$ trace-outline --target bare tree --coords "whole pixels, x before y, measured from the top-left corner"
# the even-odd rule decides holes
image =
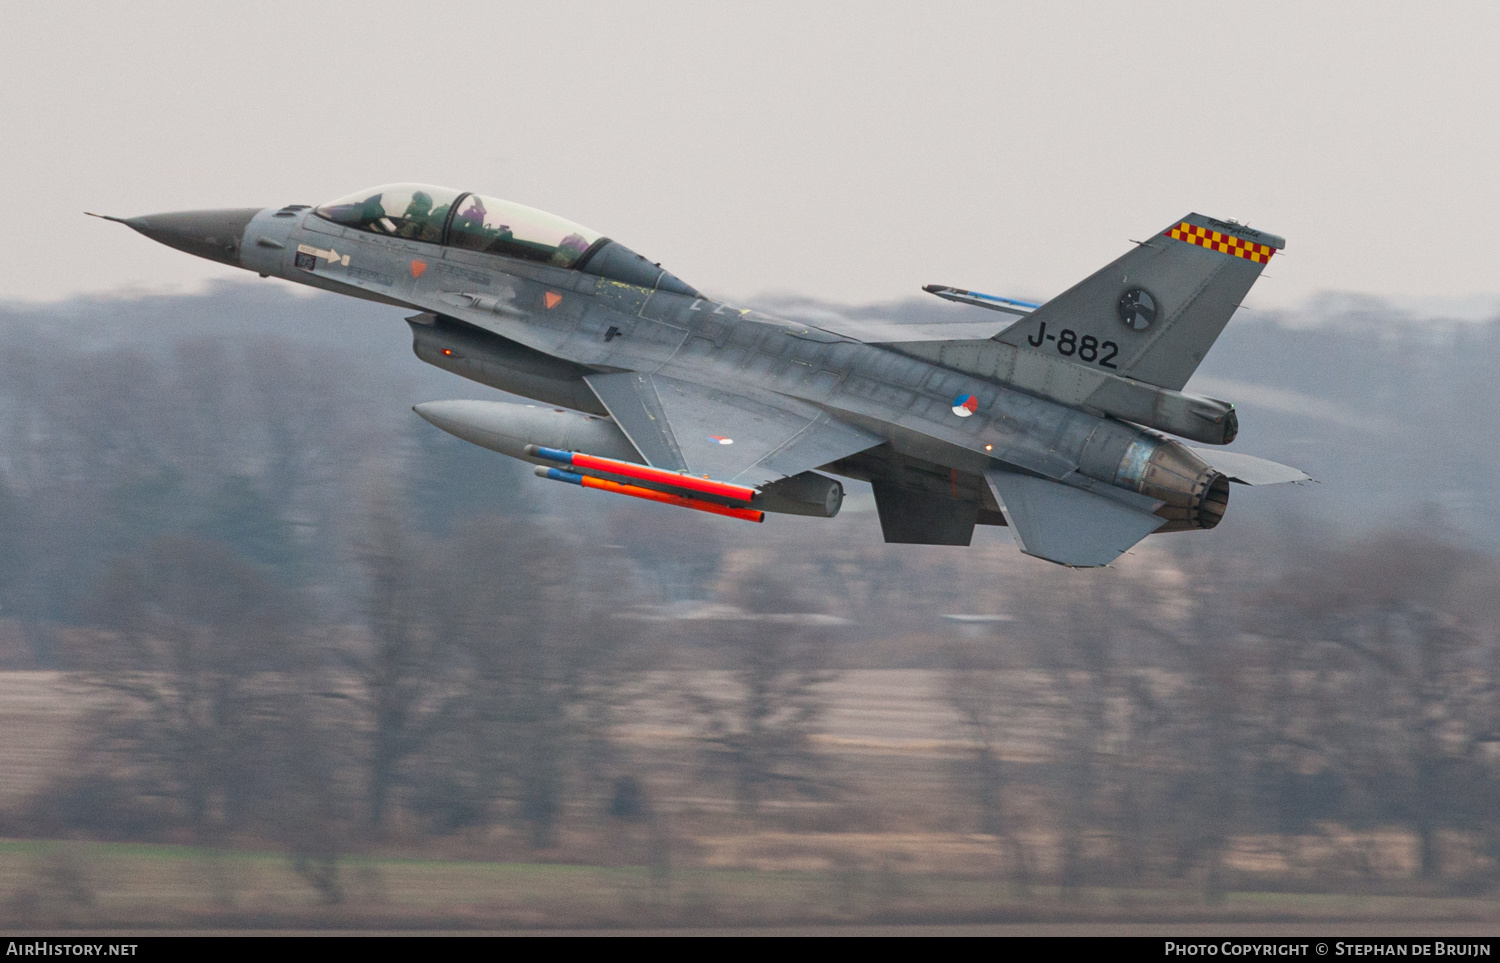
[[[139,558],[118,563],[95,604],[100,623],[113,631],[94,665],[93,685],[107,698],[95,721],[101,746],[127,774],[139,793],[171,801],[176,815],[204,842],[213,842],[246,822],[261,795],[274,790],[266,776],[276,770],[270,730],[303,685],[304,652],[299,651],[300,615],[295,599],[279,584],[215,544],[179,538],[163,538]]]
[[[405,759],[411,808],[438,830],[517,819],[538,848],[552,845],[564,802],[575,791],[609,792],[612,710],[625,692],[618,665],[634,630],[614,616],[627,606],[629,597],[617,567],[561,539],[548,537],[524,520],[497,518],[471,522],[461,535],[431,550],[425,569],[386,583],[387,595],[380,604],[383,674],[367,674],[365,687],[385,706],[377,721],[392,733],[376,746],[387,753],[387,773]]]
[[[827,787],[815,776],[816,766],[809,738],[826,705],[819,687],[834,678],[825,667],[826,632],[818,627],[817,606],[766,571],[755,571],[740,579],[729,596],[743,616],[719,623],[718,641],[732,665],[730,691],[719,694],[697,691],[685,694],[702,725],[704,753],[709,773],[728,780],[741,811],[754,816],[766,798],[789,788],[807,796],[820,793]]]
[[[1020,822],[1008,797],[1012,765],[1004,757],[1005,747],[1018,737],[1028,717],[1039,708],[1023,686],[1007,685],[1007,677],[1013,677],[1020,665],[1016,660],[1003,658],[993,642],[951,646],[948,665],[944,698],[956,713],[970,752],[966,764],[959,767],[959,784],[971,794],[979,815],[979,832],[995,837],[1009,850],[1010,876],[1025,892],[1031,879],[1030,858],[1022,838]]]
[[[1279,614],[1272,630],[1302,644],[1305,670],[1316,672],[1337,708],[1324,745],[1329,763],[1348,775],[1370,801],[1385,800],[1410,826],[1419,843],[1418,874],[1428,880],[1442,875],[1439,832],[1459,817],[1466,788],[1461,783],[1481,762],[1482,744],[1496,738],[1491,726],[1496,689],[1482,627],[1494,624],[1496,568],[1490,560],[1429,534],[1388,531],[1340,550],[1318,553],[1263,600]]]
[[[460,615],[447,605],[442,592],[442,574],[429,546],[409,531],[398,516],[396,506],[388,499],[377,500],[365,538],[357,553],[366,578],[366,620],[369,632],[368,648],[351,656],[362,702],[370,721],[367,752],[366,803],[368,824],[378,833],[387,827],[393,790],[404,780],[406,763],[430,740],[448,699],[443,660],[455,644]]]

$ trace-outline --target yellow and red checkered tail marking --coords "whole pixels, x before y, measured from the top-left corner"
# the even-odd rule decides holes
[[[1267,264],[1275,252],[1275,248],[1245,240],[1207,228],[1190,224],[1185,221],[1165,232],[1167,236],[1216,251],[1247,259],[1259,264]]]

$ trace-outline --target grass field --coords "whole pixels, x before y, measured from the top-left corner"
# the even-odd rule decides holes
[[[1344,895],[1242,892],[1208,908],[1190,891],[1086,888],[1068,898],[1047,886],[1022,893],[1007,883],[981,877],[895,872],[857,868],[819,872],[688,869],[663,872],[641,867],[365,857],[348,857],[341,866],[346,898],[330,906],[282,853],[249,851],[215,852],[186,846],[0,841],[0,888],[6,925],[101,928],[262,927],[464,929],[939,923],[1243,923],[1401,925],[1438,924],[1500,925],[1493,900],[1401,895]]]
[[[692,760],[691,737],[666,711],[642,710],[619,735],[654,788],[659,828],[611,823],[594,810],[573,812],[555,849],[536,854],[516,832],[490,829],[437,838],[399,830],[388,843],[342,840],[334,866],[303,864],[263,839],[232,839],[221,849],[90,841],[0,840],[0,924],[29,927],[471,929],[922,924],[1226,923],[1268,925],[1334,921],[1364,927],[1438,925],[1500,929],[1500,900],[1411,883],[1412,840],[1398,833],[1347,842],[1383,853],[1390,869],[1381,878],[1330,885],[1279,862],[1288,851],[1344,845],[1334,832],[1307,841],[1242,838],[1229,854],[1230,890],[1206,904],[1202,880],[1191,876],[1138,888],[1085,887],[1064,894],[1052,886],[1017,887],[1001,841],[973,833],[974,814],[951,782],[952,766],[965,755],[929,672],[847,672],[835,685],[816,742],[824,784],[838,788],[832,799],[772,801],[761,820],[741,818],[723,788],[704,783]],[[0,807],[15,808],[67,769],[85,696],[63,673],[0,672]],[[1037,830],[1027,839],[1037,880],[1053,880],[1046,812],[1020,813]],[[1007,752],[1014,759],[1037,758],[1039,744],[1024,737]]]

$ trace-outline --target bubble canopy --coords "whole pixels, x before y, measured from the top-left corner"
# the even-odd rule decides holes
[[[633,284],[697,296],[697,292],[660,267],[598,233],[546,212],[496,198],[429,185],[415,184],[390,184],[364,190],[321,206],[315,210],[317,217],[358,230],[581,270]]]

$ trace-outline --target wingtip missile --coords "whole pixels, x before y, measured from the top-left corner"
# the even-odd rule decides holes
[[[943,285],[930,284],[923,286],[922,290],[946,300],[1019,316],[1026,316],[1041,305],[1037,303],[987,294]]]

